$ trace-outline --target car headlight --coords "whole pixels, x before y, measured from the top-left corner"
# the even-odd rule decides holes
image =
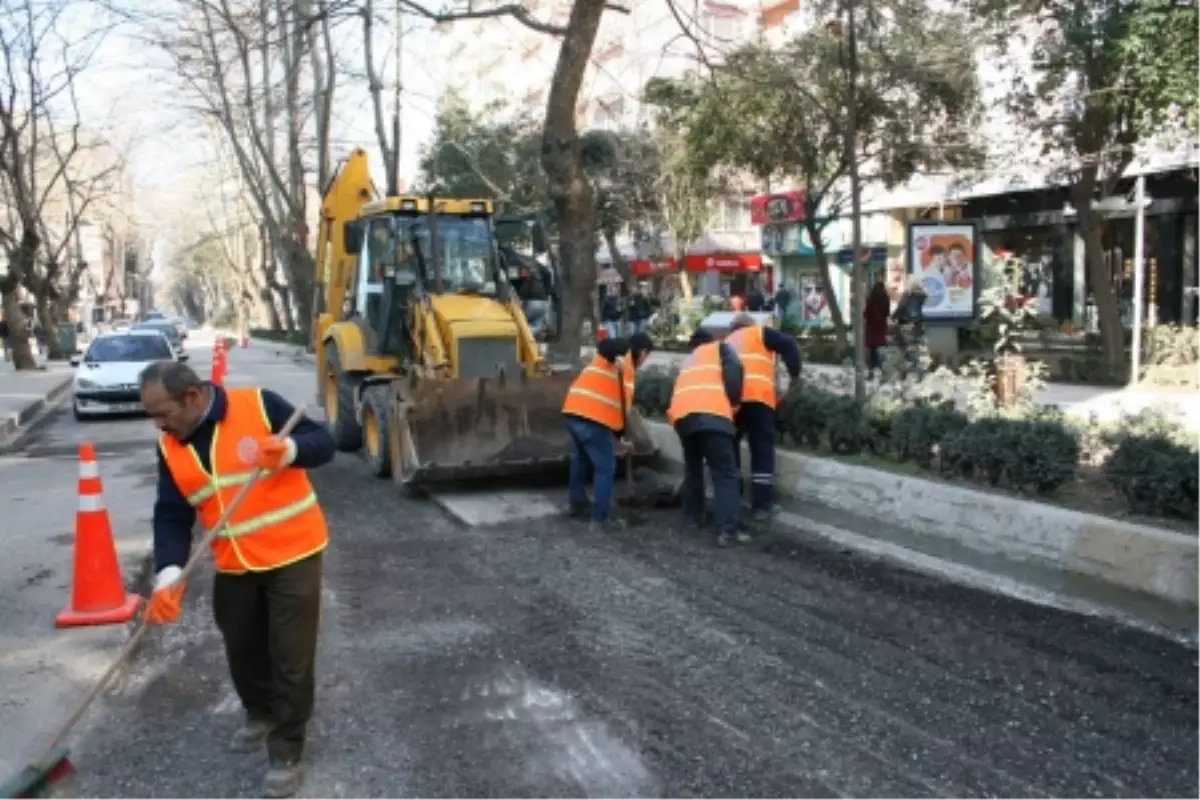
[[[94,381],[84,378],[77,378],[74,386],[78,389],[82,389],[86,390],[91,389],[96,389],[100,388],[100,385]]]

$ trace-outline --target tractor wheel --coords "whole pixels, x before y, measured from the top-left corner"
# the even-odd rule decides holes
[[[388,477],[391,473],[391,466],[389,436],[389,388],[387,384],[369,386],[363,391],[362,419],[363,456],[375,477]]]
[[[348,375],[342,372],[338,350],[335,342],[330,341],[326,349],[325,377],[323,387],[323,402],[327,419],[327,425],[338,449],[342,451],[352,452],[362,447],[362,430],[356,418],[354,400],[355,391],[362,379],[356,375]]]

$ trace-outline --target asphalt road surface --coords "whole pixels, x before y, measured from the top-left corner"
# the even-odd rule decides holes
[[[567,520],[513,521],[490,527],[464,526],[427,498],[408,498],[371,476],[355,456],[343,455],[312,475],[333,532],[327,556],[316,718],[311,727],[305,796],[725,796],[1197,796],[1197,660],[1191,649],[1105,622],[960,588],[803,538],[771,550],[717,551],[706,536],[676,527],[673,512],[654,512],[621,535],[600,535]],[[183,620],[151,636],[128,673],[73,745],[77,775],[55,789],[64,796],[249,797],[258,793],[264,757],[231,755],[225,745],[241,717],[210,616],[208,577],[192,581]],[[290,384],[311,395],[311,378],[298,366]]]

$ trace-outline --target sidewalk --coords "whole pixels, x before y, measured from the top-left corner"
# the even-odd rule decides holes
[[[44,371],[14,372],[11,363],[0,361],[0,445],[70,388],[74,370],[66,363],[49,363]]]
[[[1200,430],[1200,392],[1150,387],[1134,389],[1123,387],[1092,386],[1072,384],[1049,383],[1034,396],[1040,404],[1060,406],[1067,414],[1085,417],[1094,413],[1100,420],[1111,420],[1152,407],[1158,408],[1179,420],[1193,430]],[[823,383],[844,383],[847,391],[853,392],[853,369],[849,367],[819,364],[805,364],[804,371],[806,379],[820,378]],[[652,354],[647,365],[668,368],[679,366],[685,354],[659,351]],[[946,394],[954,394],[959,405],[964,407],[970,392],[960,389]]]

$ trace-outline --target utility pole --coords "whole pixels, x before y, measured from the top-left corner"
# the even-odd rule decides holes
[[[847,23],[846,39],[848,51],[847,64],[848,103],[845,147],[848,161],[851,190],[852,237],[851,309],[854,340],[855,382],[855,397],[858,402],[865,402],[865,371],[866,351],[863,324],[865,268],[862,257],[861,200],[861,186],[859,172],[857,144],[857,83],[858,71],[856,29],[854,11],[854,0],[845,0]]]
[[[1145,230],[1145,174],[1137,176],[1135,184],[1135,218],[1133,272],[1134,285],[1133,292],[1131,359],[1131,372],[1129,382],[1132,386],[1140,381],[1142,327],[1144,296],[1144,268],[1145,254],[1144,249]]]

